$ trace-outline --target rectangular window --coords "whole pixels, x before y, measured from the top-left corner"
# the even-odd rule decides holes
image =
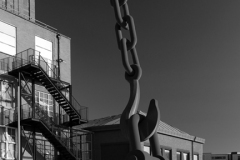
[[[52,49],[53,47],[52,42],[46,40],[39,37],[35,36],[35,50],[39,51],[42,58],[40,58],[40,64],[41,66],[47,74],[51,77],[53,75],[52,58]],[[37,59],[39,58],[37,57],[36,57]]]
[[[148,146],[144,146],[144,151],[150,154],[150,147]]]
[[[40,108],[46,111],[50,117],[53,117],[53,98],[50,94],[39,91],[35,91],[35,100],[36,104],[38,104]]]
[[[5,142],[1,142],[0,144],[1,144],[0,148],[1,147],[0,153],[1,151],[1,158],[6,158],[6,143]]]
[[[49,60],[52,60],[52,42],[46,40],[39,37],[35,36],[35,49],[39,51],[40,51],[40,55],[45,58]]]
[[[0,148],[0,155],[1,155],[0,159],[15,159],[15,150],[16,144],[15,140],[16,134],[15,136],[16,131],[17,130],[13,128],[3,127],[4,126],[0,127],[0,134],[2,138],[1,137]]]
[[[9,142],[8,147],[7,155],[8,159],[15,159],[15,153],[14,155],[15,151],[15,145],[17,144],[10,144]]]
[[[171,160],[171,150],[167,149],[164,149],[164,154],[167,159],[168,157],[168,160]]]
[[[181,160],[181,152],[176,152],[177,156],[177,160]]]
[[[184,153],[183,151],[183,160],[189,160],[189,153]]]
[[[0,52],[3,52],[7,54],[14,55],[16,54],[16,28],[12,26],[7,24],[0,21]]]
[[[15,129],[11,128],[8,128],[8,141],[11,142],[15,142]]]
[[[4,107],[9,109],[13,108],[13,100],[14,102],[13,93],[13,88],[12,84],[6,81],[0,81],[0,97],[1,95],[0,105]]]
[[[198,154],[194,154],[193,156],[193,160],[199,160],[199,155]]]

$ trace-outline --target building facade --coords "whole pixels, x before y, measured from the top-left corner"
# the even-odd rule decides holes
[[[240,160],[240,152],[232,152],[229,154],[220,154],[204,153],[203,156],[203,160]]]
[[[87,122],[87,108],[80,105],[74,98],[72,94],[71,75],[71,55],[70,51],[71,39],[60,33],[56,29],[41,22],[35,19],[35,0],[0,0],[0,105],[0,159],[91,159],[90,154],[91,133],[87,131],[74,129],[73,126]]]
[[[92,136],[92,155],[94,160],[108,160],[112,159],[119,160],[125,159],[125,158],[130,151],[130,145],[128,141],[122,134],[120,128],[120,119],[121,115],[114,115],[116,116],[111,116],[99,119],[94,120],[90,120],[89,122],[77,127],[83,129],[88,130],[94,133]],[[157,131],[160,144],[159,148],[162,154],[166,159],[171,160],[203,160],[203,145],[206,141],[204,139],[194,136],[188,134],[161,121]],[[142,143],[143,150],[151,154],[151,149],[149,141],[144,141],[146,142]]]

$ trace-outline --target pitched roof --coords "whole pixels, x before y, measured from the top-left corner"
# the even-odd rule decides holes
[[[158,129],[158,133],[160,133],[168,135],[185,139],[202,143],[205,143],[205,140],[201,138],[190,135],[189,134],[178,129],[169,125],[166,123],[160,120],[159,126]],[[99,126],[113,125],[120,124],[120,120],[121,114],[117,115],[115,115],[102,118],[98,119],[96,119],[88,121],[88,123],[83,124],[77,127],[78,128],[86,129],[87,128]],[[144,114],[143,112],[142,114]]]

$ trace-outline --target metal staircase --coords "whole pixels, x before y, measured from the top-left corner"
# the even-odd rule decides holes
[[[22,52],[13,57],[8,57],[0,60],[4,67],[4,71],[13,76],[17,78],[19,77],[19,72],[24,75],[28,79],[35,79],[36,83],[45,87],[48,91],[58,103],[63,110],[67,113],[69,117],[69,122],[65,125],[69,126],[73,126],[88,122],[87,121],[87,108],[80,105],[76,100],[69,92],[67,89],[69,86],[69,84],[58,79],[57,73],[56,66],[50,64],[46,62],[44,58],[41,56],[39,52],[32,49],[27,50]]]
[[[84,150],[80,149],[86,144],[87,148],[90,146],[88,142],[84,142],[86,138],[76,141],[76,138],[82,138],[82,133],[84,133],[83,137],[88,134],[81,131],[81,134],[73,131],[72,126],[78,125],[87,122],[87,108],[80,105],[71,94],[70,89],[70,84],[69,84],[58,79],[57,71],[55,66],[47,63],[43,57],[41,57],[40,53],[32,49],[29,49],[20,53],[15,56],[5,58],[0,60],[0,70],[2,70],[6,73],[16,78],[21,82],[20,89],[21,97],[28,103],[23,106],[20,102],[21,118],[21,126],[26,130],[42,134],[55,148],[64,159],[69,160],[78,160],[82,159]],[[65,111],[68,116],[68,121],[66,121],[62,124],[56,124],[53,118],[49,116],[48,111],[44,110],[44,106],[34,102],[35,89],[32,88],[35,84],[43,86],[52,96],[61,108]],[[15,108],[13,116],[9,122],[8,120],[8,125],[13,127],[17,127],[17,108]],[[40,150],[41,148],[36,147],[36,150],[40,153],[45,153],[45,151]],[[91,152],[87,150],[86,155]],[[42,144],[35,144],[40,146]],[[29,82],[30,86],[27,86]],[[56,115],[52,115],[55,117]]]
[[[38,69],[37,68],[33,74],[33,76],[36,80],[37,78],[41,83],[48,91],[58,103],[65,111],[69,116],[70,120],[71,127],[72,126],[81,124],[81,116],[70,102],[63,94],[60,90],[61,84],[60,85],[56,85],[59,83],[54,83],[48,76],[40,66]]]
[[[50,143],[54,145],[55,148],[59,151],[60,155],[66,159],[71,160],[76,160],[80,159],[80,146],[76,144],[78,142],[75,142],[71,136],[72,136],[69,131],[65,128],[59,127],[54,123],[51,117],[49,117],[47,111],[42,110],[41,107],[36,107],[35,114],[36,118],[33,118],[32,112],[32,108],[28,105],[27,104],[23,106],[22,105],[21,114],[21,118],[22,116],[21,122],[23,126],[37,126],[36,131],[37,132],[42,134]],[[13,118],[13,121],[8,124],[8,125],[13,127],[17,127],[17,117],[18,113],[16,111]]]

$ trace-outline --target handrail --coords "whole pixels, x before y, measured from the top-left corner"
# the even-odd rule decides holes
[[[74,156],[79,157],[76,159],[81,159],[81,157],[85,152],[87,153],[91,153],[91,148],[89,151],[88,148],[82,148],[83,146],[88,147],[83,144],[87,143],[91,143],[91,139],[88,139],[87,141],[87,137],[78,141],[74,141],[74,139],[72,138],[75,137],[82,137],[88,136],[92,134],[91,132],[86,132],[82,130],[72,130],[73,133],[73,137],[72,137],[69,136],[71,136],[67,128],[51,124],[53,122],[52,120],[45,111],[40,108],[38,108],[40,112],[38,112],[38,115],[41,115],[36,117],[35,118],[40,120],[48,129],[53,134],[54,134],[57,139],[58,139],[64,144]],[[6,116],[8,117],[7,122],[3,123],[6,125],[17,121],[18,120],[17,116],[18,118],[17,108],[14,109],[16,110],[5,110],[3,114],[1,115]],[[33,118],[31,106],[27,104],[23,105],[22,106],[22,110],[21,115],[22,119],[24,119]],[[81,152],[83,154],[78,154]],[[2,119],[6,119],[6,117],[5,118]],[[39,118],[42,117],[41,119]]]
[[[36,110],[35,115],[37,114],[37,119],[41,120],[41,121],[48,129],[68,150],[76,157],[78,157],[78,148],[75,143],[73,143],[72,139],[70,136],[66,135],[66,131],[64,132],[60,127],[56,127],[56,124],[52,121],[51,117],[48,116],[47,111],[42,110],[39,106],[36,106]],[[22,106],[21,117],[23,119],[33,118],[32,112],[32,108],[27,104],[26,104]],[[15,122],[17,119],[17,112],[15,112]]]
[[[3,64],[3,67],[0,65],[0,71],[1,69],[5,72],[9,72],[29,64],[35,65],[39,67],[44,71],[47,76],[53,79],[54,79],[56,85],[55,86],[62,92],[65,97],[77,112],[80,113],[81,117],[81,119],[87,120],[88,118],[88,112],[87,114],[88,109],[87,107],[81,106],[73,96],[69,94],[69,90],[61,90],[61,88],[63,88],[67,86],[65,83],[58,79],[57,71],[57,67],[55,65],[47,63],[45,59],[45,58],[42,57],[39,52],[33,49],[28,49],[26,50],[21,52],[17,54],[15,55],[17,56],[11,56],[0,60],[0,64],[2,64]],[[70,97],[69,98],[65,96],[67,95]]]
[[[45,159],[52,159],[54,155],[51,154],[51,158],[47,158],[45,153],[48,152],[49,152],[49,149],[46,149],[46,147],[45,143],[41,142],[44,141],[48,141],[46,140],[42,140],[36,139],[35,144],[37,152],[42,155]],[[34,143],[33,145],[33,139],[31,138],[29,138],[28,141],[33,147]],[[50,150],[50,152],[50,153],[54,151]]]

